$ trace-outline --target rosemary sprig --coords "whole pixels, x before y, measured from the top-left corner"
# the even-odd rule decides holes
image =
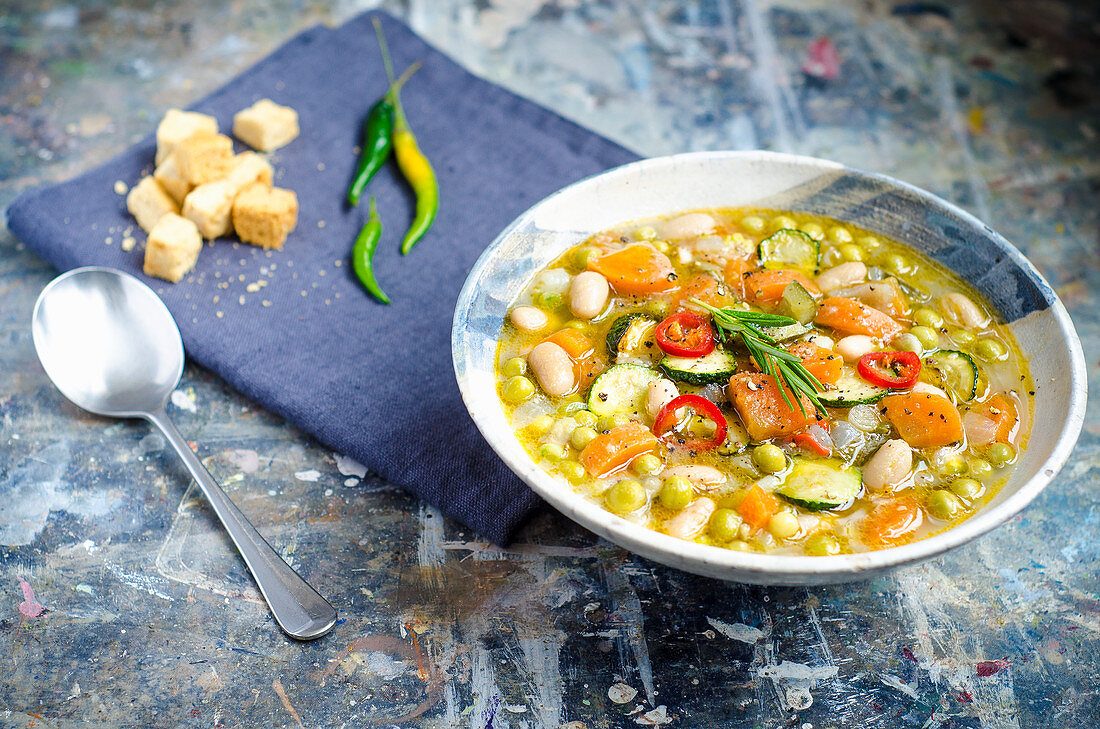
[[[775,380],[786,405],[790,408],[794,407],[788,394],[789,390],[803,415],[807,413],[800,396],[805,396],[822,415],[828,414],[816,393],[825,389],[821,382],[807,370],[798,357],[778,347],[775,340],[760,327],[778,327],[796,324],[797,320],[785,316],[727,308],[716,308],[692,297],[691,302],[703,308],[711,314],[720,341],[725,344],[732,337],[737,336],[764,373]]]

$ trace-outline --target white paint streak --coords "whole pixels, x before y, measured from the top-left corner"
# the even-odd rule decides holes
[[[958,106],[950,63],[946,57],[938,56],[933,62],[936,95],[940,101],[942,118],[951,131],[960,149],[964,169],[973,200],[974,211],[980,219],[987,223],[991,223],[991,213],[988,187],[978,171],[977,163],[971,150],[967,130]]]
[[[730,639],[750,644],[754,644],[765,637],[765,633],[757,628],[741,623],[736,623],[730,624],[713,618],[707,617],[708,623],[720,633]]]
[[[795,135],[792,125],[804,129],[805,125],[791,91],[790,82],[783,65],[783,57],[779,52],[766,16],[767,10],[762,8],[753,0],[746,0],[742,6],[753,43],[755,64],[749,76],[759,97],[765,100],[772,114],[776,140],[772,147],[778,151],[797,152]],[[732,25],[722,28],[728,36],[733,33]],[[727,43],[731,49],[735,46],[734,42],[727,37]]]
[[[903,681],[898,677],[891,674],[884,674],[878,677],[882,683],[888,686],[896,689],[915,699],[919,698],[918,692],[911,686]]]
[[[176,389],[171,393],[171,403],[178,408],[193,413],[197,413],[196,399],[194,391],[190,389],[186,391]]]
[[[311,482],[317,482],[321,476],[320,472],[316,470],[307,470],[305,471],[301,471],[294,473],[295,478],[302,481]]]
[[[641,604],[636,592],[624,573],[612,567],[605,570],[609,592],[614,603],[613,608],[621,617],[627,642],[633,654],[639,677],[650,705],[655,705],[656,694],[652,668],[644,633],[644,618],[642,613]],[[618,643],[622,652],[622,639]]]
[[[813,702],[811,690],[817,681],[836,677],[839,669],[833,665],[816,667],[790,661],[784,660],[778,664],[765,665],[756,672],[759,677],[771,680],[785,710],[799,711],[809,708]]]
[[[367,472],[367,467],[352,458],[339,454],[334,454],[335,459],[338,470],[343,476],[352,476],[361,479],[365,477]]]

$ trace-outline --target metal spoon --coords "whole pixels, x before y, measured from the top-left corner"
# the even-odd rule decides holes
[[[109,268],[87,267],[73,270],[54,279],[41,293],[33,310],[32,327],[34,344],[45,371],[64,396],[83,409],[103,416],[146,419],[159,428],[181,457],[240,552],[281,628],[294,639],[307,640],[325,635],[336,622],[336,610],[283,561],[213,479],[169,419],[164,408],[183,371],[184,353],[180,333],[168,309],[150,288],[133,276]]]

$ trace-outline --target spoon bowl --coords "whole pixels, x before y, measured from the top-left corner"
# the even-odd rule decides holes
[[[110,269],[90,267],[69,272],[53,280],[39,297],[32,319],[33,341],[45,371],[64,396],[82,408],[96,414],[113,417],[141,417],[142,413],[162,408],[180,379],[184,363],[184,352],[179,331],[170,313],[156,293],[135,278]]]
[[[184,354],[180,332],[170,312],[153,290],[131,275],[103,267],[85,267],[65,273],[47,285],[36,302],[32,318],[32,337],[44,370],[64,396],[83,409],[103,416],[144,418],[159,428],[187,467],[240,552],[280,627],[293,638],[307,640],[325,635],[336,623],[336,611],[271,548],[261,535],[213,479],[165,413],[165,407],[183,372]]]

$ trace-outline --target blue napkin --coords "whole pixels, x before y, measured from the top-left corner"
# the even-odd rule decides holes
[[[502,228],[529,206],[565,184],[635,158],[629,151],[539,106],[469,74],[388,15],[369,12],[335,29],[316,27],[305,31],[192,108],[216,117],[223,132],[231,129],[233,113],[265,97],[298,110],[302,136],[272,155],[277,185],[296,191],[300,204],[299,222],[282,251],[267,252],[226,238],[204,248],[194,272],[175,285],[141,274],[143,248],[125,252],[119,246],[127,227],[144,239],[113,185],[120,180],[131,186],[152,168],[155,144],[152,135],[117,158],[69,182],[27,192],[8,208],[8,225],[15,234],[61,271],[90,264],[116,267],[145,279],[159,294],[178,321],[188,355],[241,392],[392,483],[405,488],[495,543],[502,544],[541,501],[492,453],[463,407],[451,365],[449,335],[457,293],[476,258]],[[366,196],[358,209],[346,210],[343,196],[354,170],[362,120],[387,87],[370,17],[381,18],[397,71],[418,60],[424,63],[401,92],[408,120],[438,174],[441,202],[435,226],[407,257],[397,251],[415,202],[392,162],[370,183],[385,229],[375,259],[376,275],[394,303],[384,307],[365,295],[347,262],[350,246],[366,217]]]

